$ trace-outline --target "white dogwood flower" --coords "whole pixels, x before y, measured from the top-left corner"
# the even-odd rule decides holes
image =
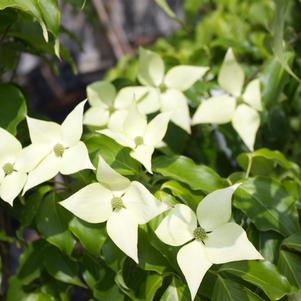
[[[121,128],[120,131],[113,131],[110,129],[105,129],[98,132],[101,133],[113,139],[120,144],[124,146],[132,149],[130,155],[139,162],[152,174],[151,161],[152,155],[156,147],[158,147],[166,133],[170,117],[170,113],[160,113],[148,123],[146,116],[139,111],[136,104],[133,104],[130,108]]]
[[[72,174],[84,169],[95,169],[90,160],[86,146],[80,139],[82,135],[82,126],[83,112],[85,100],[75,107],[71,113],[67,116],[61,125],[54,122],[45,121],[27,117],[27,123],[32,144],[26,148],[28,160],[27,164],[31,165],[31,171],[28,176],[23,192],[24,193],[31,188],[55,177],[59,172],[64,175]]]
[[[163,112],[172,112],[170,120],[190,134],[190,117],[187,97],[182,92],[188,89],[207,72],[208,67],[202,67],[186,65],[181,65],[173,67],[165,74],[165,68],[164,63],[160,56],[156,53],[146,49],[140,48],[139,64],[137,76],[140,83],[153,91],[147,100],[142,100],[141,103],[144,107],[141,112],[149,113],[154,112],[160,109]],[[132,87],[126,91],[131,96],[137,87]]]
[[[218,83],[228,94],[214,96],[202,102],[192,118],[192,124],[209,123],[222,124],[232,122],[233,127],[250,150],[254,150],[254,145],[257,131],[260,125],[260,118],[258,112],[262,110],[260,87],[260,83],[259,79],[252,80],[246,87],[243,93],[242,92],[245,77],[244,72],[240,65],[237,62],[233,53],[232,49],[228,49],[218,77]]]
[[[152,219],[163,212],[168,209],[168,206],[158,200],[141,184],[135,181],[131,182],[125,177],[121,175],[114,170],[99,156],[99,161],[97,171],[97,179],[99,183],[95,183],[88,185],[60,203],[65,208],[81,219],[90,223],[101,223],[107,221],[106,227],[108,235],[117,246],[128,256],[138,263],[138,252],[137,248],[138,238],[138,225],[147,223]]]
[[[233,261],[259,259],[263,258],[248,239],[246,234],[242,227],[230,220],[231,216],[231,199],[233,193],[239,185],[236,184],[229,187],[215,191],[207,195],[198,205],[196,214],[187,206],[183,204],[179,204],[174,207],[162,221],[156,230],[156,235],[165,243],[174,246],[182,246],[178,252],[177,257],[178,264],[186,279],[193,300],[205,274],[212,264],[220,264]]]
[[[0,128],[0,198],[12,206],[14,200],[21,191],[27,179],[27,175],[25,167],[23,163],[23,152],[21,143],[12,135],[4,129]]]
[[[105,81],[99,81],[92,84],[87,87],[87,95],[88,101],[91,107],[85,112],[84,117],[84,124],[86,125],[98,127],[106,126],[110,126],[110,122],[114,127],[114,121],[120,122],[120,118],[122,121],[126,112],[126,106],[121,102],[116,103],[116,90],[113,84],[109,82]],[[109,121],[112,120],[112,122]]]

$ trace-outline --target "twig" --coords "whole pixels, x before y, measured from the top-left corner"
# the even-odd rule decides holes
[[[119,59],[126,54],[132,52],[132,49],[127,40],[124,33],[123,29],[121,28],[116,24],[112,22],[111,21],[108,13],[103,2],[103,0],[92,0],[92,2],[96,10],[98,16],[101,22],[104,26],[106,30],[108,38],[109,41],[113,49],[115,57]]]

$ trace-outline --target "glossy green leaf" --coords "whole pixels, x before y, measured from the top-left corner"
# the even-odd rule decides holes
[[[162,174],[162,175],[186,184],[194,190],[201,190],[206,192],[210,192],[217,189],[225,187],[226,183],[215,171],[208,167],[204,165],[198,165],[193,162],[190,158],[182,156],[161,156],[156,158],[153,162],[153,170],[158,173]]]
[[[87,251],[96,256],[99,255],[102,246],[107,238],[106,230],[104,224],[94,224],[88,223],[75,217],[74,217],[70,223],[69,226],[70,231],[78,238],[82,245]]]
[[[299,288],[301,289],[301,258],[300,254],[296,254],[288,251],[281,250],[280,253],[278,263],[278,267],[282,274],[285,275],[292,285],[294,285]]]
[[[284,246],[290,249],[297,250],[295,251],[301,252],[301,233],[296,233],[288,237],[282,241],[282,246]]]
[[[273,151],[266,148],[262,148],[251,153],[243,153],[238,156],[237,160],[240,166],[247,170],[249,164],[251,164],[250,172],[254,174],[267,175],[272,172],[273,169],[278,165],[285,169],[292,170],[299,173],[299,169],[298,165],[287,159],[284,154],[279,151]]]
[[[243,301],[241,300],[248,301],[262,301],[263,299],[257,295],[247,288],[231,280],[218,276],[214,286],[213,294],[211,300],[214,301]]]
[[[120,173],[124,175],[131,175],[136,174],[139,170],[139,163],[135,160],[129,156],[130,150],[120,145],[112,139],[100,134],[97,134],[89,136],[84,140],[88,148],[90,154],[94,161],[98,161],[98,154],[100,154],[111,167],[115,169]]]
[[[41,235],[46,238],[48,242],[56,246],[63,252],[69,255],[71,254],[76,241],[71,234],[68,229],[68,222],[72,217],[70,213],[57,203],[57,196],[53,193],[46,197],[41,205],[38,213],[36,219],[37,228]]]
[[[146,278],[142,286],[140,287],[139,292],[139,299],[137,300],[155,300],[154,298],[158,290],[162,285],[163,281],[163,276],[156,274],[149,274]]]
[[[190,190],[185,186],[177,181],[171,180],[172,181],[165,182],[161,187],[161,189],[166,189],[171,191],[174,196],[179,198],[182,201],[189,206],[195,211],[197,207],[203,196],[200,192]]]
[[[18,125],[25,117],[27,113],[26,101],[24,96],[20,89],[14,85],[10,84],[0,84],[0,108],[1,106],[0,115],[0,127],[4,128],[13,134],[16,134],[16,129]]]
[[[292,291],[289,282],[285,277],[281,275],[275,266],[271,263],[267,261],[241,261],[237,262],[228,263],[224,264],[219,270],[219,272],[226,272],[232,275],[238,276],[240,278],[255,285],[263,290],[268,297],[272,300],[278,300]]]
[[[272,230],[280,233],[285,236],[299,231],[298,215],[295,206],[295,200],[284,188],[278,181],[264,177],[256,177],[252,178],[246,179],[236,192],[234,199],[234,206],[244,212],[252,221],[259,230],[263,231]]]
[[[262,87],[262,101],[265,107],[269,108],[276,105],[280,102],[282,93],[284,87],[287,83],[289,76],[276,57],[272,57],[264,64],[262,73],[261,77]]]

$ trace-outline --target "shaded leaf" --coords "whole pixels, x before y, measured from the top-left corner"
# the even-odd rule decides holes
[[[16,133],[16,128],[19,123],[24,119],[27,113],[26,101],[24,96],[20,90],[15,86],[11,84],[0,84],[0,108],[1,106],[0,115],[0,127],[4,128],[10,132],[15,135]]]
[[[52,244],[56,246],[63,252],[69,255],[71,254],[76,241],[68,230],[68,222],[72,217],[70,213],[57,203],[56,199],[56,195],[53,193],[46,197],[41,205],[38,213],[36,217],[36,222],[38,231]]]
[[[264,300],[250,290],[234,281],[218,276],[218,277],[215,283],[212,297],[211,301],[240,301],[242,300],[247,301],[259,301]]]

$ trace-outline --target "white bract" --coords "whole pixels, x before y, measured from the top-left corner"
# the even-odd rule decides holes
[[[23,153],[22,146],[18,140],[12,135],[4,129],[0,128],[0,198],[7,202],[12,206],[13,205],[13,201],[21,191],[26,181],[27,177],[26,169],[23,163]]]
[[[114,131],[110,129],[105,129],[98,132],[101,133],[113,139],[120,144],[132,149],[130,155],[138,161],[152,174],[151,160],[154,149],[160,145],[165,135],[170,117],[170,113],[160,113],[148,123],[146,116],[139,111],[136,104],[132,104],[122,125],[120,131]]]
[[[137,248],[138,238],[138,225],[147,223],[152,219],[163,212],[168,209],[168,206],[158,200],[141,184],[135,181],[131,182],[125,177],[119,174],[115,171],[104,161],[102,157],[99,157],[99,162],[97,172],[97,179],[99,183],[95,183],[88,185],[60,203],[63,206],[70,211],[76,216],[90,223],[101,223],[107,221],[106,227],[108,235],[117,246],[127,255],[138,263],[138,252]]]
[[[85,112],[84,117],[84,124],[91,126],[100,127],[107,126],[110,128],[114,128],[115,122],[117,122],[117,126],[124,118],[126,113],[127,103],[118,100],[118,96],[115,88],[110,82],[104,81],[99,81],[92,84],[87,87],[87,93],[88,101],[91,107]]]
[[[27,163],[32,171],[29,174],[23,192],[24,193],[31,188],[56,176],[59,172],[64,175],[72,174],[84,169],[95,169],[90,160],[86,146],[80,139],[82,135],[82,126],[83,112],[85,100],[75,107],[71,113],[66,118],[61,125],[54,122],[45,121],[27,117],[27,123],[32,144],[26,148],[27,159]]]
[[[165,68],[164,63],[160,56],[154,52],[141,48],[140,51],[139,63],[137,76],[140,83],[145,86],[151,91],[155,91],[146,99],[141,101],[141,106],[144,106],[141,112],[148,113],[154,112],[160,109],[163,112],[171,112],[171,121],[172,121],[187,132],[190,133],[190,116],[187,97],[182,92],[188,89],[207,72],[208,67],[202,67],[186,65],[181,65],[173,67],[165,74]],[[134,92],[136,87],[132,87],[127,91],[131,96]]]
[[[217,190],[207,195],[198,205],[196,214],[187,206],[183,204],[179,204],[174,207],[162,221],[156,230],[156,235],[165,243],[174,246],[179,246],[184,245],[179,251],[177,255],[177,261],[184,275],[189,287],[192,298],[193,300],[205,274],[212,264],[219,264],[233,261],[259,259],[263,259],[248,239],[246,234],[242,227],[230,220],[231,216],[231,199],[233,193],[239,185],[236,184],[224,189]]]
[[[242,92],[244,81],[244,71],[237,62],[234,56],[232,49],[228,49],[218,77],[218,83],[229,94],[214,96],[202,102],[192,119],[192,124],[209,123],[222,124],[232,122],[233,127],[250,150],[254,150],[254,145],[257,131],[260,125],[260,118],[258,111],[262,110],[260,87],[260,83],[259,79],[252,80],[246,87],[243,93]]]

